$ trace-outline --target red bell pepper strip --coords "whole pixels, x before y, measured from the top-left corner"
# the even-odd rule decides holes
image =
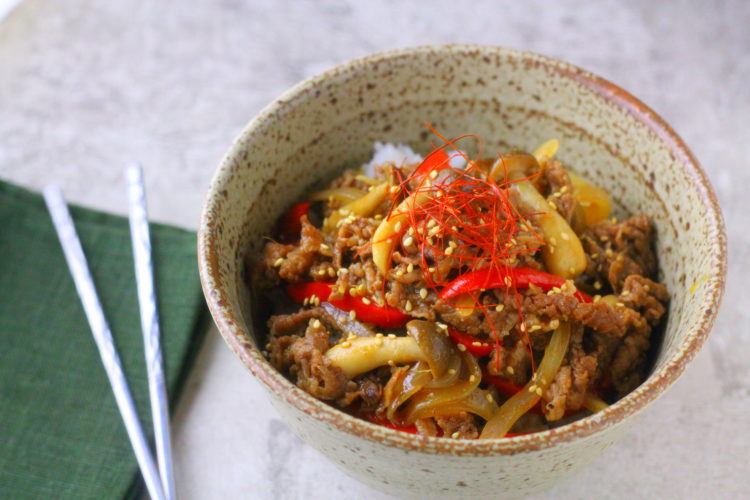
[[[489,355],[492,351],[493,345],[485,341],[480,340],[473,336],[460,331],[449,325],[448,331],[450,338],[456,343],[465,346],[467,351],[476,356],[480,357]]]
[[[448,166],[449,156],[443,149],[436,149],[427,156],[417,168],[411,176],[414,177],[425,175],[438,168]]]
[[[299,241],[302,225],[300,220],[303,215],[307,215],[313,202],[307,201],[293,205],[286,214],[282,216],[279,222],[279,241],[283,243],[291,243]]]
[[[565,279],[555,275],[529,268],[521,267],[515,268],[503,267],[501,268],[488,268],[466,273],[456,278],[445,286],[439,294],[440,299],[445,300],[466,293],[483,289],[490,289],[504,287],[509,287],[506,278],[510,278],[510,286],[523,289],[533,284],[546,292],[556,287],[560,287],[566,283]],[[577,291],[573,294],[580,302],[592,302],[591,298],[583,292]]]
[[[346,294],[343,298],[335,300],[329,300],[334,282],[308,282],[296,284],[287,284],[285,288],[288,295],[296,302],[301,303],[315,295],[322,301],[327,301],[336,307],[345,311],[354,311],[358,320],[365,322],[372,323],[379,327],[389,329],[402,327],[411,317],[390,306],[380,306],[372,302],[368,304],[363,301],[361,297],[356,297]]]
[[[414,424],[406,426],[397,425],[386,419],[379,419],[372,414],[367,417],[371,422],[381,426],[400,431],[412,434],[417,434],[419,433],[417,428]]]

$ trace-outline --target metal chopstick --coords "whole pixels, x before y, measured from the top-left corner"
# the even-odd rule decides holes
[[[58,186],[48,186],[44,191],[44,198],[50,213],[64,252],[65,257],[89,323],[120,412],[148,490],[153,500],[166,500],[163,491],[155,463],[140,423],[135,405],[108,325],[82,248],[71,217],[61,191]]]
[[[142,168],[137,164],[129,164],[125,170],[128,193],[130,230],[135,264],[135,270],[146,361],[156,452],[160,475],[165,494],[168,500],[173,500],[175,496],[170,437],[169,406],[163,368],[163,361],[160,343],[160,332],[154,282],[152,256]]]

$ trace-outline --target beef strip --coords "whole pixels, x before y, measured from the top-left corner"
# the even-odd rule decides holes
[[[434,418],[437,425],[442,431],[444,437],[448,437],[456,439],[475,439],[479,437],[479,433],[473,416],[466,412],[460,412],[456,414],[444,416],[438,416]]]
[[[543,167],[542,175],[546,178],[549,189],[549,194],[547,198],[548,203],[552,203],[563,218],[569,223],[571,223],[576,206],[576,202],[573,196],[573,187],[569,175],[561,163],[555,160],[548,160]]]
[[[287,370],[290,375],[299,387],[316,397],[325,400],[334,400],[343,396],[347,388],[348,379],[341,369],[333,365],[324,355],[330,346],[330,334],[327,328],[319,320],[311,319],[307,324],[304,336],[294,335],[272,335],[268,344],[269,358],[274,365],[281,370]]]
[[[644,215],[636,215],[620,223],[615,223],[609,219],[585,228],[581,238],[585,250],[587,254],[587,269],[585,273],[609,284],[615,292],[621,291],[625,280],[629,275],[639,275],[649,278],[653,277],[657,267],[657,260],[652,247],[653,239],[653,228],[648,218]]]

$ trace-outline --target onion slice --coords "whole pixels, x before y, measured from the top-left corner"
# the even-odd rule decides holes
[[[535,374],[522,390],[515,394],[502,405],[495,414],[486,424],[480,437],[484,439],[504,437],[516,421],[531,409],[539,400],[542,394],[553,380],[563,362],[568,346],[571,332],[570,323],[562,323],[558,329],[553,333],[545,350],[543,358]]]

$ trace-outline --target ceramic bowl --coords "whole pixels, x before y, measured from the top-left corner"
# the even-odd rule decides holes
[[[379,490],[401,497],[428,498],[521,495],[544,489],[585,465],[620,438],[643,411],[677,379],[705,341],[716,316],[724,286],[726,243],[721,213],[708,179],[685,144],[659,116],[624,90],[582,69],[539,55],[496,47],[460,46],[430,46],[388,52],[349,62],[305,81],[281,96],[250,122],[225,155],[209,187],[199,232],[199,264],[204,294],[222,336],[249,371],[259,379],[283,419],[305,441],[335,462],[344,472]],[[560,160],[608,190],[620,206],[649,215],[655,224],[662,277],[672,295],[668,320],[653,368],[647,380],[626,397],[600,413],[553,430],[512,438],[488,440],[456,440],[415,436],[387,429],[342,413],[297,388],[267,362],[258,349],[267,332],[253,326],[253,293],[244,276],[247,257],[257,253],[281,212],[314,185],[335,177],[344,167],[361,165],[371,154],[374,141],[405,142],[424,154],[433,139],[424,122],[450,137],[473,132],[485,140],[485,152],[515,147],[530,150],[551,137],[561,140]]]

